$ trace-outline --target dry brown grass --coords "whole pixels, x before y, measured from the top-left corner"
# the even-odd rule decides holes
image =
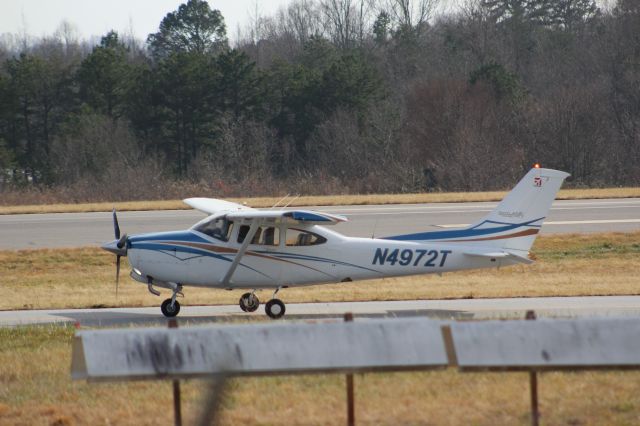
[[[600,295],[640,294],[637,272],[640,268],[640,232],[624,234],[606,234],[543,236],[537,240],[533,250],[539,261],[532,265],[488,270],[469,271],[446,274],[441,277],[435,275],[375,280],[282,290],[279,295],[286,303],[343,301],[507,297]],[[149,294],[145,287],[128,278],[124,266],[117,303],[115,296],[115,257],[97,248],[75,249],[0,251],[0,271],[7,297],[0,299],[0,310],[27,309],[129,306],[158,306],[162,299]],[[241,293],[188,287],[181,303],[188,305],[213,304],[236,304]],[[261,300],[266,300],[272,292],[257,292]]]
[[[492,192],[461,192],[439,193],[402,194],[335,195],[331,196],[305,196],[295,199],[291,205],[299,207],[310,206],[361,205],[398,204],[499,201],[506,195],[506,191],[494,191]],[[75,212],[98,212],[109,211],[114,207],[121,211],[162,210],[174,210],[191,209],[180,200],[166,200],[162,201],[147,201],[113,202],[66,204],[21,205],[9,206],[0,206],[0,214],[66,213]],[[565,189],[559,192],[557,199],[582,199],[625,198],[640,197],[640,187],[630,188]],[[262,197],[258,198],[230,198],[228,200],[246,204],[253,207],[271,207],[279,201],[280,197]]]
[[[282,292],[285,301],[393,299],[594,294],[637,294],[640,236],[638,232],[630,234],[609,234],[541,237],[534,247],[540,261],[534,265],[491,271],[464,272],[437,277],[416,277],[287,290]],[[163,424],[171,421],[171,386],[164,382],[137,382],[130,384],[92,384],[71,381],[69,372],[72,329],[66,326],[0,328],[0,425]],[[529,424],[528,377],[525,373],[460,373],[454,370],[431,372],[356,375],[356,416],[359,424],[491,425],[498,424]],[[113,256],[96,249],[0,251],[4,287],[12,297],[3,299],[3,308],[113,305]],[[344,377],[339,375],[313,375],[234,379],[223,404],[222,424],[344,424],[346,419]],[[544,373],[539,378],[541,417],[545,424],[637,424],[640,405],[640,372],[583,372],[579,373]],[[192,424],[197,417],[206,388],[202,381],[187,381],[182,386],[185,424]],[[158,305],[158,299],[148,294],[143,287],[123,279],[120,305]],[[188,289],[186,301],[190,303],[236,303],[238,292],[195,290]]]
[[[97,384],[71,381],[69,371],[72,328],[49,326],[0,329],[0,425],[70,425],[101,424],[138,425],[170,424],[172,420],[172,393],[168,382],[133,382],[129,384]],[[359,425],[463,425],[529,424],[528,376],[524,373],[459,373],[455,369],[430,372],[368,374],[355,376],[356,419]],[[235,379],[231,383],[222,406],[222,424],[297,425],[341,425],[346,423],[344,375],[314,375]],[[597,425],[604,424],[637,424],[640,405],[640,372],[583,372],[579,373],[544,373],[539,376],[540,406],[543,424]],[[184,424],[193,424],[199,413],[206,389],[203,381],[185,381],[182,386]]]

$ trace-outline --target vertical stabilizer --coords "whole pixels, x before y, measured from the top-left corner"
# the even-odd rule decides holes
[[[532,245],[539,231],[564,180],[569,174],[565,172],[550,169],[538,168],[532,168],[505,197],[494,210],[477,223],[467,229],[478,230],[489,230],[498,231],[477,240],[481,241],[486,245],[515,250],[528,251]]]
[[[458,243],[468,246],[477,246],[508,250],[515,255],[524,257],[532,245],[539,231],[564,180],[570,174],[560,171],[541,168],[532,168],[492,211],[480,221],[466,228],[453,230],[425,232],[389,237],[387,239],[406,241],[420,241]]]

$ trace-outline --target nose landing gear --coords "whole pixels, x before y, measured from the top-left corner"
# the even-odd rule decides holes
[[[180,305],[178,301],[173,301],[173,304],[171,298],[164,300],[161,306],[161,310],[164,316],[170,318],[174,317],[179,313],[180,309]]]
[[[170,318],[175,317],[180,311],[180,305],[176,298],[179,295],[183,296],[182,291],[182,285],[176,284],[172,284],[171,289],[172,287],[173,292],[172,297],[164,301],[161,305],[161,310],[164,316]]]

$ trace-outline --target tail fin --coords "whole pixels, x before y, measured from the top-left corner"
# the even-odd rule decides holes
[[[491,234],[483,241],[483,245],[490,245],[501,248],[524,251],[529,251],[539,231],[564,180],[569,174],[561,171],[539,168],[532,168],[505,197],[496,208],[480,221],[468,228],[479,230],[492,230]],[[500,231],[501,226],[504,230]]]
[[[564,180],[570,174],[560,171],[533,167],[505,197],[492,212],[475,224],[463,229],[429,232],[391,237],[388,239],[412,241],[425,241],[458,242],[465,245],[491,247],[516,251],[523,255],[530,249]]]

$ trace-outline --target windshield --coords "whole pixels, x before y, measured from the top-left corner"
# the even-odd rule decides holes
[[[194,229],[197,231],[205,234],[217,239],[224,241],[228,241],[233,227],[233,222],[226,219],[226,217],[216,217],[218,218],[213,218],[198,225]]]

